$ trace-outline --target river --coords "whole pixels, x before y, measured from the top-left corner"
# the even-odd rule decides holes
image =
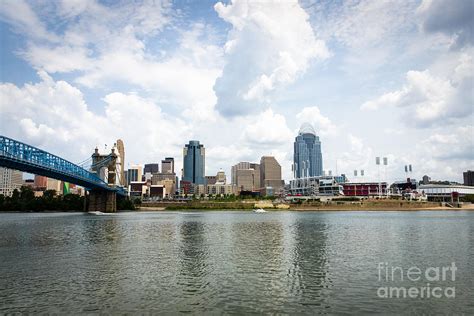
[[[129,212],[98,216],[79,213],[0,213],[0,313],[159,313],[275,313],[298,314],[331,313],[474,313],[474,212],[463,211],[375,212],[271,212],[259,214],[241,211],[194,211],[190,212]],[[416,296],[396,297],[391,288],[397,288],[398,294],[419,292]],[[419,296],[425,286],[424,296]]]

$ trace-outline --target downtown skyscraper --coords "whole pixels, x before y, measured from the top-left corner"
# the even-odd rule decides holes
[[[191,140],[188,145],[186,144],[183,150],[183,173],[182,180],[187,181],[194,184],[206,184],[205,177],[205,150],[204,145],[200,144],[199,141]]]
[[[293,170],[295,178],[299,178],[316,176],[320,176],[323,174],[323,170],[321,146],[321,142],[314,129],[313,126],[308,123],[303,123],[295,140],[294,145],[294,157]]]

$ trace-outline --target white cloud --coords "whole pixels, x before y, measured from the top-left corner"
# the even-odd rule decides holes
[[[469,161],[474,162],[474,125],[469,125],[465,126],[461,126],[447,132],[438,132],[431,134],[428,138],[423,141],[423,149],[425,153],[424,157],[429,157],[433,159],[437,159],[442,161],[453,160]]]
[[[425,138],[419,142],[418,150],[409,152],[405,155],[404,164],[413,164],[414,176],[419,179],[425,174],[430,176],[434,180],[447,180],[451,181],[456,180],[462,182],[462,172],[472,168],[474,161],[474,140],[473,142],[474,128],[473,124],[456,127],[446,127],[440,128],[432,132]]]
[[[317,39],[309,23],[307,14],[299,5],[297,1],[292,1],[269,3],[265,2],[235,1],[225,6],[220,2],[213,6],[221,18],[232,25],[225,48],[225,58],[226,62],[222,75],[218,78],[214,87],[217,97],[217,109],[223,116],[237,116],[256,111],[269,103],[272,91],[291,83],[306,71],[311,61],[328,58],[330,54],[324,42]]]
[[[154,62],[132,54],[111,52],[96,62],[93,69],[77,79],[79,83],[92,88],[98,83],[117,83],[125,82],[142,88],[156,98],[179,107],[192,113],[205,119],[212,117],[213,108],[215,103],[215,96],[212,89],[215,79],[220,73],[219,68],[200,68],[187,61],[177,57],[173,57],[161,62]]]
[[[169,155],[174,155],[178,156],[181,152],[182,142],[189,134],[189,129],[182,120],[167,116],[153,101],[132,94],[114,93],[109,94],[104,97],[105,107],[105,115],[100,115],[92,112],[84,101],[81,91],[64,81],[55,81],[44,72],[40,74],[43,81],[35,84],[27,84],[21,88],[11,84],[0,84],[0,93],[2,120],[0,134],[24,141],[34,146],[40,147],[74,161],[82,160],[90,156],[95,146],[112,145],[117,138],[123,138],[126,148],[127,162],[156,161],[162,157]],[[152,147],[148,144],[160,144]]]
[[[319,107],[315,106],[311,107],[304,107],[296,116],[300,126],[303,122],[309,122],[314,126],[318,135],[322,135],[324,136],[329,135],[333,135],[337,133],[337,128],[335,124],[333,124],[331,120],[327,117],[321,114]]]
[[[230,170],[230,166],[237,163],[241,161],[247,161],[255,159],[253,151],[250,147],[240,144],[231,144],[227,146],[208,146],[206,149],[206,162],[208,166],[217,166],[211,169],[216,169],[221,168]],[[208,174],[212,174],[212,172],[208,172]]]
[[[458,62],[453,72],[450,68],[449,73],[436,75],[432,74],[430,70],[420,71],[409,71],[406,76],[406,83],[401,89],[387,93],[373,100],[368,101],[362,104],[361,110],[376,110],[383,107],[392,106],[405,108],[403,111],[403,118],[409,124],[422,127],[430,126],[440,121],[449,122],[457,118],[463,118],[467,115],[472,115],[472,105],[474,101],[472,92],[473,76],[472,70],[474,66],[472,57],[462,53],[458,58]]]
[[[144,94],[169,105],[195,120],[215,120],[214,106],[216,102],[213,86],[216,78],[220,75],[222,66],[222,48],[211,43],[208,38],[213,32],[210,26],[202,23],[195,23],[189,30],[176,32],[178,46],[170,49],[168,53],[156,52],[146,48],[147,41],[172,23],[173,15],[170,4],[166,1],[158,1],[139,3],[124,3],[107,7],[93,0],[89,1],[64,1],[55,5],[46,3],[22,4],[21,11],[14,13],[14,3],[8,3],[3,9],[13,22],[21,18],[19,12],[29,12],[27,19],[38,27],[46,20],[50,23],[61,23],[65,29],[55,33],[44,30],[46,40],[38,41],[36,35],[26,31],[27,46],[18,53],[38,70],[44,70],[51,74],[58,73],[69,73],[74,71],[75,82],[92,89],[114,90],[114,87],[127,85],[129,89],[141,89]],[[37,11],[37,15],[32,11],[31,5]],[[48,40],[49,37],[60,40]]]
[[[246,124],[243,133],[243,138],[247,143],[256,144],[260,146],[271,147],[281,145],[289,144],[293,136],[286,123],[286,119],[283,115],[275,113],[271,108],[269,108],[258,115],[253,116],[250,122]],[[244,120],[248,122],[248,118]]]
[[[413,37],[412,30],[417,28],[414,19],[416,9],[419,1],[414,0],[400,1],[346,0],[341,2],[321,1],[310,1],[307,10],[311,16],[311,22],[320,37],[330,44],[335,44],[335,58],[341,58],[337,65],[347,73],[363,81],[367,80],[375,71],[388,65],[395,60],[400,58],[400,51],[406,54],[406,49],[399,47],[405,47]],[[343,50],[347,53],[339,55],[339,50]]]
[[[60,46],[53,47],[29,44],[29,48],[19,54],[23,56],[23,57],[38,68],[43,69],[49,73],[64,72],[70,72],[76,70],[87,70],[91,65],[92,60],[88,56],[89,54],[84,47]]]
[[[340,5],[329,6],[325,3],[316,4],[314,7],[316,18],[315,22],[325,37],[333,37],[345,45],[356,50],[363,49],[369,47],[375,47],[386,44],[386,39],[396,36],[410,28],[413,22],[411,18],[417,5],[416,1],[406,1],[400,2],[380,1],[350,0],[344,2]]]
[[[45,25],[36,15],[29,5],[23,0],[5,0],[0,2],[0,19],[9,23],[13,26],[16,32],[27,34],[32,38],[36,40],[46,40],[56,42],[60,39],[56,36],[48,32]]]
[[[343,170],[356,170],[364,169],[367,175],[370,168],[370,164],[373,157],[373,152],[372,148],[366,145],[361,138],[356,136],[352,134],[348,134],[347,137],[350,149],[343,152],[341,156],[341,160],[340,164]]]
[[[466,46],[474,44],[474,20],[472,17],[472,13],[474,9],[474,5],[472,1],[460,1],[453,5],[450,1],[436,0],[424,0],[417,9],[417,13],[421,19],[421,28],[427,33],[441,33],[451,38],[451,48],[462,48]]]

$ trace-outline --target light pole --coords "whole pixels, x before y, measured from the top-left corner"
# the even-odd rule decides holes
[[[309,160],[306,160],[306,187],[308,191],[309,189]]]
[[[376,165],[378,165],[378,169],[379,187],[379,196],[380,198],[383,192],[382,191],[381,179],[380,172],[380,163],[381,165],[380,157],[376,157]],[[386,177],[386,167],[388,164],[388,159],[387,157],[383,157],[383,161],[385,177]],[[386,192],[387,194],[387,189]]]
[[[354,183],[354,196],[357,196],[357,184],[355,180]],[[357,176],[357,170],[354,170],[354,178],[358,177]]]
[[[388,164],[388,159],[387,157],[383,157],[384,173],[384,179],[386,183],[386,189],[385,193],[387,197],[388,195],[388,191],[387,189],[388,183],[386,175],[386,171]]]
[[[305,180],[306,172],[306,161],[302,161],[302,193],[305,194],[306,188],[306,178]]]

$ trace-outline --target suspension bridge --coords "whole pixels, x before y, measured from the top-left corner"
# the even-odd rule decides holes
[[[112,148],[111,153],[106,155],[100,155],[97,148],[91,157],[79,164],[75,164],[55,155],[35,147],[7,137],[0,135],[0,167],[4,167],[51,178],[66,182],[72,183],[84,187],[88,192],[88,211],[116,212],[116,195],[127,196],[127,192],[124,186],[124,180],[121,176],[123,168],[123,162],[115,152],[115,148]]]

